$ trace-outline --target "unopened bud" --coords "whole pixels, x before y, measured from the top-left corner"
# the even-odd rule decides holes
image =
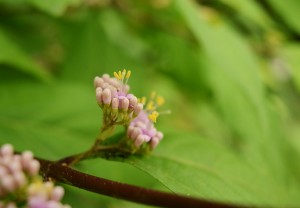
[[[144,142],[144,136],[140,134],[136,139],[134,145],[135,143],[136,148],[137,147],[141,146]]]
[[[105,89],[102,94],[102,100],[104,104],[109,105],[110,105],[111,101],[111,91],[109,89]]]
[[[13,146],[10,144],[5,144],[1,147],[0,151],[1,153],[1,155],[5,156],[8,155],[6,156],[11,155],[12,155],[14,151]]]
[[[126,98],[125,98],[121,100],[121,106],[123,111],[126,112],[128,110],[129,104],[129,100]]]

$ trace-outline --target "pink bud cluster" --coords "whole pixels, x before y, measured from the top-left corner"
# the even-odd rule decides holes
[[[137,97],[132,94],[128,94],[129,89],[128,85],[119,80],[114,77],[111,77],[107,74],[105,74],[101,77],[95,77],[94,83],[96,90],[96,98],[98,103],[101,108],[109,109],[113,116],[119,113],[125,116],[126,114],[129,119],[130,117],[138,115],[143,108],[143,104],[139,103]]]
[[[134,145],[137,147],[141,147],[144,143],[150,144],[151,149],[154,149],[159,143],[163,137],[163,133],[159,131],[155,128],[153,123],[149,118],[147,112],[143,111],[141,111],[137,117],[131,121],[127,131],[127,136],[134,141]]]
[[[69,206],[63,206],[59,201],[62,197],[64,193],[61,187],[54,187],[53,182],[43,183],[41,179],[38,175],[40,165],[38,161],[34,159],[32,152],[28,151],[23,152],[21,155],[14,154],[14,150],[11,144],[4,144],[0,149],[0,208],[14,208],[18,206],[16,202],[26,204],[28,208],[63,208]],[[38,183],[39,189],[35,188],[34,190],[32,187],[37,187]]]
[[[26,151],[21,155],[15,155],[12,145],[6,144],[1,147],[0,152],[0,198],[8,194],[20,189],[28,183],[30,178],[38,174],[39,169],[40,165],[39,162],[33,159],[33,155],[30,151]]]
[[[44,183],[40,182],[36,182],[31,184],[28,188],[28,196],[29,194],[28,203],[28,207],[31,208],[70,208],[70,206],[68,205],[63,205],[60,201],[62,198],[64,194],[64,190],[63,188],[59,186],[53,186],[55,185],[51,182],[46,182]]]

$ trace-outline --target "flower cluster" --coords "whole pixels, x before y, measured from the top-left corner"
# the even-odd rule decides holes
[[[104,117],[109,119],[103,120],[105,121],[107,120],[115,122],[123,122],[123,125],[130,121],[133,117],[137,116],[143,108],[143,104],[139,103],[137,97],[132,94],[128,94],[129,88],[127,84],[129,78],[131,74],[131,71],[127,71],[124,69],[123,71],[115,72],[114,75],[116,77],[111,77],[105,73],[102,77],[95,77],[94,83],[96,90],[96,98],[99,106],[103,109]]]
[[[55,188],[52,182],[43,183],[41,178],[38,175],[39,170],[40,166],[39,162],[33,158],[32,152],[28,151],[23,152],[21,155],[14,154],[13,146],[7,144],[0,147],[0,208],[13,208],[17,207],[36,208],[67,208],[71,206],[61,204],[60,200],[64,194],[63,188],[58,186]]]
[[[150,149],[154,149],[163,137],[163,134],[155,128],[154,124],[156,121],[160,113],[155,110],[164,103],[164,99],[160,96],[157,96],[156,93],[152,93],[148,102],[146,102],[146,98],[138,99],[133,94],[129,94],[129,85],[127,85],[131,72],[124,69],[123,71],[114,72],[114,77],[111,77],[105,73],[102,77],[95,77],[94,83],[96,90],[96,97],[98,104],[102,109],[104,113],[104,125],[112,125],[119,124],[124,125],[127,131],[127,139],[134,151],[145,148],[150,147]]]
[[[154,125],[159,115],[159,113],[155,110],[164,103],[164,99],[160,96],[156,96],[156,92],[155,94],[154,91],[150,97],[150,100],[146,103],[146,99],[147,98],[143,97],[140,102],[143,104],[147,104],[146,105],[146,109],[142,110],[136,118],[132,120],[128,128],[127,133],[128,138],[132,139],[133,140],[136,147],[140,147],[144,144],[150,144],[150,148],[153,149],[157,146],[163,137],[163,133],[159,131],[158,132]]]

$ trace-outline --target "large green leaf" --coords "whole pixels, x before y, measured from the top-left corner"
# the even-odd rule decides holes
[[[12,143],[20,151],[27,149],[32,150],[37,156],[44,157],[48,159],[58,159],[61,157],[80,152],[88,148],[92,143],[100,127],[101,121],[101,110],[97,107],[93,93],[92,84],[90,88],[79,85],[65,84],[56,83],[55,85],[48,85],[24,83],[21,85],[2,83],[0,89],[0,95],[1,99],[0,106],[0,143]]]
[[[285,161],[281,151],[282,139],[280,135],[280,130],[275,134],[273,129],[279,128],[274,121],[272,123],[273,116],[269,109],[265,96],[262,82],[259,76],[259,67],[253,53],[239,34],[238,34],[225,22],[219,22],[214,24],[210,24],[206,22],[201,18],[201,14],[197,12],[196,7],[191,1],[183,1],[177,0],[176,5],[193,33],[198,41],[203,47],[203,55],[207,61],[207,65],[206,69],[211,87],[213,90],[217,105],[219,106],[227,122],[232,129],[236,139],[238,148],[252,165],[262,172],[275,172],[273,175],[279,180],[283,180],[289,174],[285,167]]]
[[[300,201],[297,198],[297,194],[293,194],[287,188],[276,183],[270,175],[257,172],[237,155],[231,153],[229,149],[225,148],[218,144],[206,139],[204,139],[195,134],[185,133],[174,133],[166,135],[160,145],[151,155],[143,157],[130,157],[127,162],[147,172],[156,178],[172,191],[190,196],[195,196],[212,200],[237,203],[248,205],[253,205],[265,207],[271,206],[278,207],[295,207],[300,205]]]

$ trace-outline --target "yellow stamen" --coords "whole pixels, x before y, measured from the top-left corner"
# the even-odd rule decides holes
[[[149,119],[155,123],[157,119],[157,118],[159,115],[159,113],[157,111],[153,111],[148,117]]]
[[[122,78],[123,80],[126,75],[126,69],[123,69],[122,76]]]
[[[155,109],[154,102],[153,101],[149,101],[146,107],[147,110],[151,111]]]
[[[122,73],[119,69],[118,74],[120,78],[120,80],[122,80],[122,76],[123,78]]]
[[[164,104],[165,100],[162,96],[157,96],[156,101],[157,105],[160,106]]]
[[[128,70],[126,75],[126,79],[129,79],[130,75],[131,77],[131,72],[132,71]]]
[[[116,78],[119,80],[121,80],[121,78],[117,72],[114,72],[115,79]]]

